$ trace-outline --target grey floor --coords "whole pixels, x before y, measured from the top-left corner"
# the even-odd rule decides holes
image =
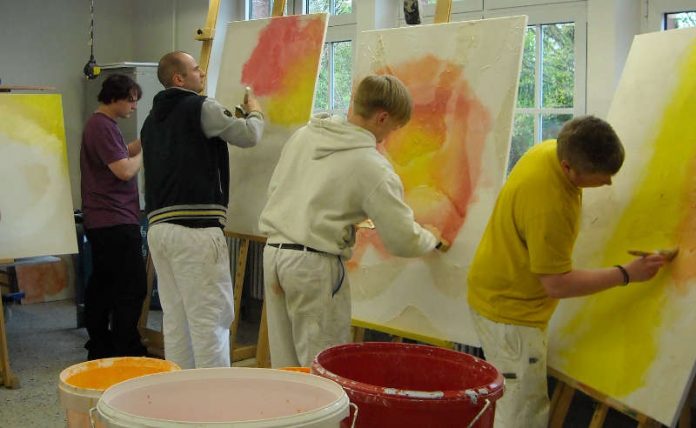
[[[21,388],[13,390],[0,387],[0,428],[49,427],[64,427],[66,423],[64,412],[59,403],[57,390],[59,374],[65,367],[85,361],[86,352],[83,346],[87,339],[86,330],[76,328],[76,313],[73,301],[59,301],[48,303],[25,305],[14,305],[6,309],[7,333],[11,367],[20,380]],[[587,397],[577,392],[572,404],[564,426],[571,428],[587,427],[590,422],[595,403]],[[636,427],[637,422],[611,409],[603,426],[609,428]],[[244,320],[246,315],[242,312],[239,334],[240,343],[253,343],[258,323]],[[161,319],[161,312],[151,311],[149,327],[156,328]],[[696,428],[696,420],[692,426]]]

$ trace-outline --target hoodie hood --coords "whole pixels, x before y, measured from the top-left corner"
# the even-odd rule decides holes
[[[372,133],[365,129],[349,122],[344,118],[340,116],[332,116],[327,113],[321,113],[312,118],[308,126],[313,132],[319,133],[322,137],[318,139],[312,155],[313,159],[320,159],[328,156],[334,153],[349,150],[368,148],[376,148],[376,138]]]
[[[160,122],[166,120],[178,103],[183,97],[194,95],[199,95],[187,89],[172,87],[173,88],[168,88],[156,94],[153,100],[153,106],[151,112],[151,114],[155,121]]]

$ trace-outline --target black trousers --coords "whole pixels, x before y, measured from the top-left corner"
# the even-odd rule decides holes
[[[93,269],[85,293],[85,323],[90,338],[85,347],[88,349],[88,359],[93,359],[120,356],[136,356],[145,355],[146,350],[141,343],[137,327],[146,290],[146,274],[142,251],[142,239],[139,225],[120,225],[111,227],[90,229],[85,231],[91,246]]]

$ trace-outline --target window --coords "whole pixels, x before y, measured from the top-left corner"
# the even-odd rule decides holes
[[[248,19],[254,19],[267,18],[271,16],[274,0],[249,0],[248,9]],[[284,15],[288,15],[289,6],[292,0],[286,1]]]
[[[352,0],[307,0],[307,13],[329,12],[332,15],[344,15],[353,13],[352,6]]]
[[[508,169],[511,169],[524,152],[534,144],[546,139],[555,138],[563,123],[573,117],[575,102],[575,23],[553,23],[528,26],[525,38],[516,112],[514,118],[511,151]]]
[[[686,12],[666,13],[664,16],[663,29],[665,30],[696,27],[696,11],[684,11]]]
[[[352,83],[352,44],[351,40],[333,42],[325,43],[320,68],[320,72],[315,94],[314,105],[314,111],[320,111],[337,112],[346,113],[348,109],[350,100]]]

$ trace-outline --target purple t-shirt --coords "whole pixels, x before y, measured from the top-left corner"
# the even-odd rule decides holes
[[[115,120],[102,113],[96,112],[88,120],[83,131],[80,159],[82,204],[84,215],[84,224],[87,229],[106,227],[127,224],[139,224],[139,203],[137,183],[137,175],[127,181],[120,180],[109,168],[108,164],[128,157],[128,149]]]

